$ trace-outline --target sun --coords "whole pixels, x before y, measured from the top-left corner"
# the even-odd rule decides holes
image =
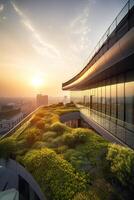
[[[32,82],[32,84],[33,86],[39,88],[37,87],[41,87],[44,83],[44,81],[42,77],[37,77],[39,76],[35,77],[34,77],[31,82]]]

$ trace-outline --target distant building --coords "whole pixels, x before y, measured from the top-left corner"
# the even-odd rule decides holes
[[[37,106],[48,105],[48,95],[46,95],[38,94],[37,97],[36,101],[37,99]]]
[[[23,112],[22,114],[21,109],[16,107],[17,106],[6,104],[8,105],[4,105],[1,107],[0,116],[0,134],[3,134],[7,132],[20,122],[23,118]]]
[[[0,110],[3,112],[7,112],[18,108],[16,104],[14,103],[9,103],[1,105],[1,109]]]
[[[21,110],[24,115],[25,118],[28,114],[30,114],[34,109],[35,111],[36,105],[36,104],[35,100],[26,100],[22,102],[20,106],[21,108]]]

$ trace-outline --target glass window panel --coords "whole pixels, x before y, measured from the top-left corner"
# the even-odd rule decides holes
[[[134,136],[133,132],[132,132],[128,130],[126,130],[126,145],[127,143],[130,147],[134,148]]]
[[[125,91],[125,120],[128,124],[127,125],[128,128],[133,130],[134,132],[134,81],[131,81],[131,79],[133,75],[132,71],[131,73],[130,71],[129,74],[128,72],[126,76]]]
[[[97,94],[98,96],[97,91],[97,87],[96,89],[95,87],[94,92],[92,96],[92,100],[93,104],[92,105],[92,109],[97,110]]]
[[[118,111],[118,115],[117,115],[119,120],[118,121],[120,124],[122,120],[123,122],[124,120],[124,77],[125,76],[121,75],[119,76],[118,77],[117,92],[117,101]]]
[[[110,85],[106,85],[106,114],[109,115],[110,115],[110,110],[111,106],[110,103]]]
[[[105,113],[106,109],[106,105],[105,92],[105,86],[103,86],[102,89],[102,112]]]
[[[101,112],[102,110],[102,98],[101,91],[101,87],[99,87],[98,90],[98,111]]]
[[[116,104],[117,106],[116,97],[116,83],[115,85],[116,79],[114,78],[112,79],[111,92],[111,116],[115,118],[117,117],[116,114],[116,106],[117,108]]]
[[[89,105],[89,90],[86,90],[85,93],[85,106],[88,107]]]
[[[116,121],[114,120],[110,120],[110,125],[109,129],[111,129],[109,131],[114,135],[116,135]]]

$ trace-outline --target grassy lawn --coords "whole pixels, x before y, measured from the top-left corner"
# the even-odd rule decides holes
[[[25,123],[22,127],[11,136],[0,141],[0,157],[8,158],[11,157],[15,159],[27,168],[27,169],[37,181],[48,200],[104,200],[132,199],[134,183],[134,152],[130,149],[119,145],[113,144],[105,140],[91,129],[79,128],[71,128],[60,122],[60,115],[65,113],[79,111],[72,103],[65,106],[60,104],[47,107],[41,108],[33,115],[29,121]]]

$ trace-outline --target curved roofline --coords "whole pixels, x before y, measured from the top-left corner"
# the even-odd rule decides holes
[[[68,81],[67,81],[64,83],[62,85],[63,90],[67,88],[65,87],[71,84],[75,81],[77,80],[91,68],[94,64],[101,56],[105,54],[105,52],[113,46],[117,41],[117,34],[121,27],[125,24],[128,19],[128,17],[131,13],[131,9],[133,13],[134,11],[134,2],[133,0],[129,0],[122,9],[114,20],[105,33],[101,38],[94,49],[89,58],[89,61],[83,69],[75,76]],[[111,42],[113,40],[113,36],[116,37],[115,42]],[[132,28],[130,25],[129,29]],[[118,41],[120,38],[121,37],[118,37]],[[113,30],[113,28],[114,24],[115,26]],[[111,43],[109,46],[110,41]],[[133,23],[132,26],[134,25]],[[126,33],[125,31],[124,34]]]

